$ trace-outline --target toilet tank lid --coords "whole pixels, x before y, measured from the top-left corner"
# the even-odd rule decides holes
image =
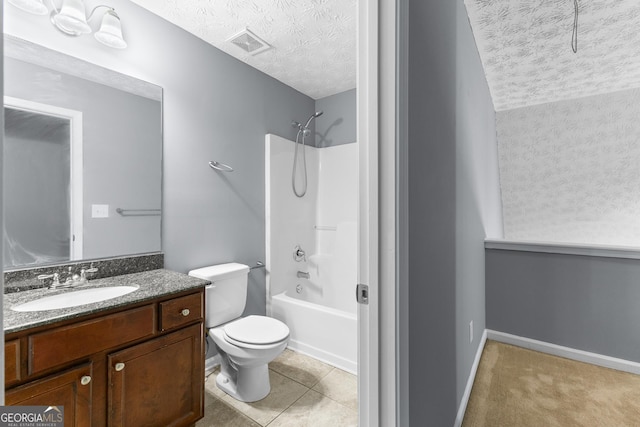
[[[190,276],[212,281],[225,279],[226,278],[248,273],[250,269],[247,265],[236,263],[228,263],[224,264],[221,264],[199,268],[189,271]]]

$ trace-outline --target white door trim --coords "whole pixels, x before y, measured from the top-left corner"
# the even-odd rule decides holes
[[[378,317],[379,341],[379,425],[384,426],[400,425],[397,412],[398,402],[398,325],[396,312],[398,289],[397,261],[398,223],[397,175],[396,171],[398,154],[398,122],[397,23],[398,6],[396,1],[379,1],[378,37],[379,59],[379,71],[378,82],[379,98],[378,127],[379,131],[378,150],[378,181],[379,203],[378,207],[379,219],[378,251],[379,293]]]
[[[359,255],[358,282],[369,286],[369,304],[358,306],[359,333],[358,380],[359,414],[359,425],[369,427],[392,426],[397,424],[396,324],[396,99],[396,2],[359,0],[358,5],[358,56],[357,89],[359,164]]]
[[[8,96],[4,96],[4,106],[22,110],[66,119],[70,121],[70,158],[71,164],[70,179],[71,183],[70,188],[70,260],[82,259],[83,253],[83,185],[83,136],[82,127],[83,113],[79,111]]]
[[[368,305],[358,304],[358,413],[359,427],[379,427],[379,380],[378,303],[379,299],[378,286],[378,190],[377,186],[378,176],[378,1],[359,0],[358,5],[357,102],[357,137],[359,148],[359,192],[358,215],[359,222],[358,237],[358,282],[369,286]]]

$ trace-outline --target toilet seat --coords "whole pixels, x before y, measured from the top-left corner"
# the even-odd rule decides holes
[[[270,347],[283,341],[288,339],[289,335],[289,329],[286,324],[276,319],[264,316],[251,315],[225,324],[222,328],[226,339],[229,343],[242,347],[255,349],[263,347]]]

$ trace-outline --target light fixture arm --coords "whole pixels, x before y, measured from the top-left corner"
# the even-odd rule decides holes
[[[106,5],[99,5],[95,7],[94,7],[87,17],[87,21],[89,21],[93,16],[96,10],[100,8],[106,8],[110,11],[115,13],[115,9],[113,7]]]
[[[107,5],[99,5],[95,7],[94,7],[87,17],[87,21],[89,21],[93,16],[97,9],[102,8],[106,8],[115,13],[115,8],[112,7]],[[55,14],[59,13],[59,10],[55,4],[53,0],[49,0],[49,2]]]
[[[55,4],[53,0],[49,0],[49,2],[53,10],[56,14],[60,12],[59,11]]]

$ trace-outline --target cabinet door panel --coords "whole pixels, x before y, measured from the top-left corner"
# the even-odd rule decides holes
[[[5,396],[5,405],[16,406],[30,406],[34,405],[51,406],[64,406],[64,426],[86,427],[91,425],[91,405],[92,381],[82,385],[82,377],[92,377],[92,365],[88,363],[64,372],[47,377],[6,391]]]
[[[153,304],[145,306],[57,328],[29,336],[29,375],[33,375],[51,368],[68,363],[101,351],[139,339],[152,336],[155,331],[155,308]]]
[[[5,341],[5,386],[11,385],[20,381],[21,379],[21,367],[20,363],[21,359],[20,344],[20,339]]]
[[[203,329],[200,323],[112,354],[108,356],[109,387],[108,398],[108,418],[110,426],[128,426],[132,427],[155,426],[190,426],[203,416],[203,368],[204,358],[202,342],[203,338]]]
[[[164,331],[177,328],[195,321],[202,321],[204,316],[203,292],[185,296],[162,302],[159,305],[160,330]]]

